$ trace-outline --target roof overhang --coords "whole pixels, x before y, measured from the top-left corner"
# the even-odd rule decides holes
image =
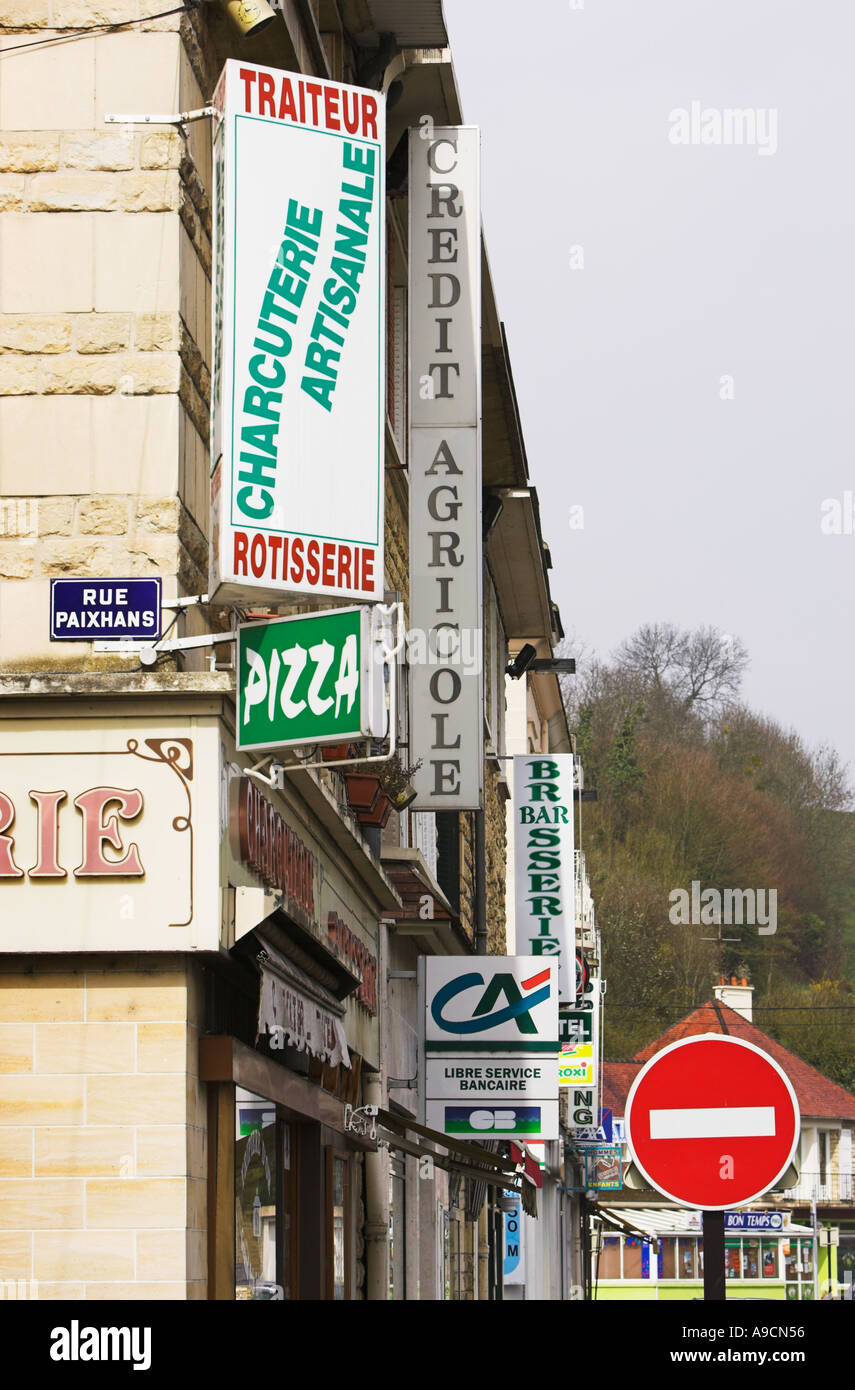
[[[465,936],[458,917],[433,876],[422,854],[417,848],[384,846],[382,850],[382,866],[401,899],[401,908],[391,910],[387,917],[397,934],[418,939],[425,954],[469,954],[472,945]],[[425,898],[429,900],[427,906],[431,916],[424,916]]]
[[[448,37],[443,15],[441,0],[340,0],[340,8],[346,27],[357,41],[370,43],[374,36],[383,33],[393,33],[400,47],[448,47]]]

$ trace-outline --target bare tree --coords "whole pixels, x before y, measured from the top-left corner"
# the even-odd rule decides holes
[[[748,663],[748,652],[741,640],[714,627],[701,627],[692,631],[682,631],[669,623],[644,625],[621,644],[614,656],[618,667],[632,673],[657,690],[666,689],[687,707],[698,707],[708,714],[717,713],[736,698]]]
[[[686,634],[682,634],[671,623],[656,623],[644,625],[622,643],[615,654],[616,663],[619,667],[640,677],[647,683],[651,683],[658,688],[670,682],[669,677],[680,657],[680,651],[686,640]]]

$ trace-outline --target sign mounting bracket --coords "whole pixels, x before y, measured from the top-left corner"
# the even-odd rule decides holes
[[[188,133],[187,126],[193,122],[214,117],[219,114],[215,107],[211,105],[172,114],[105,114],[104,123],[127,125],[170,125],[178,127],[186,137]]]

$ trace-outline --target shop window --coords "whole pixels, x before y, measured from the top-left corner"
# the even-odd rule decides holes
[[[598,1278],[604,1280],[621,1278],[621,1241],[619,1237],[604,1236],[599,1261]]]
[[[764,1240],[761,1247],[762,1253],[761,1263],[762,1277],[772,1279],[778,1278],[778,1240]]]
[[[235,1109],[235,1299],[240,1300],[267,1299],[281,1296],[277,1278],[277,1176],[276,1111],[274,1103],[237,1087]]]
[[[283,1122],[281,1128],[282,1159],[281,1234],[280,1282],[283,1288],[283,1296],[285,1300],[296,1299],[298,1295],[297,1282],[298,1254],[297,1238],[298,1232],[297,1205],[298,1184],[297,1179],[298,1148],[295,1127]]]
[[[624,1241],[624,1264],[623,1275],[624,1279],[642,1279],[642,1242],[640,1238],[627,1236]]]
[[[784,1278],[789,1281],[797,1281],[797,1242],[793,1239],[792,1241],[783,1242]]]
[[[438,1201],[437,1206],[438,1264],[438,1281],[439,1299],[446,1300],[451,1299],[450,1279],[449,1275],[450,1267],[450,1217],[442,1202]]]
[[[741,1277],[741,1242],[738,1240],[726,1242],[725,1251],[725,1267],[727,1279],[737,1279]]]
[[[827,1188],[830,1163],[830,1132],[819,1130],[818,1135],[819,1180],[821,1188]]]
[[[406,1245],[406,1186],[405,1163],[402,1157],[396,1154],[390,1154],[389,1222],[389,1299],[402,1301],[405,1297]]]
[[[760,1277],[760,1243],[757,1238],[742,1240],[743,1256],[743,1279],[756,1279]]]
[[[327,1149],[327,1181],[328,1283],[327,1296],[333,1301],[345,1301],[351,1297],[350,1264],[350,1165],[347,1157]]]
[[[437,863],[436,876],[439,885],[455,912],[459,912],[460,904],[460,875],[461,869],[460,846],[460,820],[459,813],[455,811],[437,811],[435,815],[437,842]]]
[[[660,1245],[658,1265],[660,1279],[676,1279],[676,1238],[660,1238]]]
[[[678,1242],[678,1278],[685,1280],[693,1280],[697,1278],[695,1253],[696,1243],[694,1239],[680,1238]]]

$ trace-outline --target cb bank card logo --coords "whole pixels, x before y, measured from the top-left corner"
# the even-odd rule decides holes
[[[479,957],[477,961],[430,957],[426,959],[426,1039],[429,1050],[456,1050],[466,1044],[488,1047],[494,1043],[508,1046],[515,1052],[532,1050],[557,1052],[558,1018],[557,963],[544,964],[543,957]]]
[[[556,1139],[559,1133],[558,1100],[529,1102],[505,1098],[491,1103],[477,1103],[469,1104],[452,1101],[428,1101],[426,1107],[426,1124],[442,1133],[460,1138],[471,1139],[514,1138],[530,1142]]]
[[[447,1104],[445,1108],[445,1121],[444,1132],[448,1134],[470,1135],[509,1134],[536,1136],[540,1134],[542,1126],[542,1114],[540,1105],[491,1107]]]

